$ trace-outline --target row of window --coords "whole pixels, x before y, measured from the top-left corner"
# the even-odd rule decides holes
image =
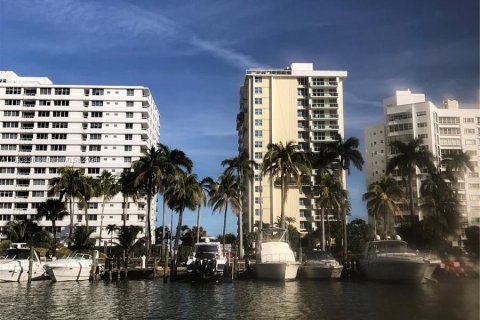
[[[34,107],[37,105],[36,102],[37,100],[25,100],[15,99],[4,99],[4,105],[9,106],[15,106]],[[38,107],[39,106],[70,106],[70,100],[38,100]],[[104,106],[104,101],[94,100],[92,101],[84,101],[83,105],[86,107],[92,106],[93,107],[100,107]],[[134,101],[126,101],[126,107],[134,107]],[[117,105],[120,103],[116,100],[113,104]],[[108,105],[110,104],[110,101],[106,101],[105,104]],[[148,103],[144,102],[144,106],[148,106]]]
[[[91,89],[84,89],[84,94],[88,96],[91,92],[92,95],[104,95],[104,89],[100,88],[93,88]],[[70,95],[70,88],[64,88],[60,87],[58,88],[53,88],[53,95]],[[6,87],[6,91],[5,93],[10,95],[17,94],[15,95],[22,94],[22,87]],[[52,95],[52,88],[39,88],[39,95]],[[37,88],[24,88],[24,93],[27,95],[35,95],[37,92]],[[127,96],[134,96],[134,89],[126,89]],[[116,95],[120,91],[115,91]],[[110,94],[110,91],[107,91],[107,94]]]

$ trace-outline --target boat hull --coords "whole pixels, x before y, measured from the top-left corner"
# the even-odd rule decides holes
[[[56,265],[50,265],[46,267],[48,273],[51,279],[56,282],[73,281],[85,281],[90,279],[91,271],[91,264],[87,264],[77,263],[78,264]]]
[[[298,269],[300,265],[299,263],[287,262],[276,262],[260,263],[256,263],[255,270],[257,278],[261,279],[272,280],[295,280],[297,276]]]
[[[20,263],[16,262],[14,263],[2,264],[0,267],[0,282],[28,282],[28,261],[25,263]],[[36,264],[32,265],[32,280],[39,280],[44,279],[44,275],[45,271],[42,266]]]
[[[337,279],[341,277],[342,269],[343,271],[343,266],[337,266],[333,267],[323,266],[305,265],[301,267],[301,273],[305,279]]]
[[[372,262],[362,266],[362,271],[366,278],[374,280],[410,283],[419,283],[423,281],[426,272],[429,265],[428,262],[418,261],[384,261],[382,262]]]

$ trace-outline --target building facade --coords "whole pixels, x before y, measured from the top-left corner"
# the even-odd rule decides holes
[[[470,109],[460,109],[457,100],[446,100],[440,108],[434,105],[431,101],[427,101],[424,94],[415,94],[407,91],[396,91],[395,95],[384,100],[384,114],[385,124],[371,126],[365,129],[366,162],[367,174],[366,179],[367,185],[376,180],[385,172],[387,160],[393,155],[389,143],[396,140],[407,142],[415,138],[423,138],[423,147],[432,152],[437,165],[449,155],[462,150],[469,155],[474,171],[466,173],[458,182],[457,186],[461,206],[460,210],[463,218],[464,226],[471,225],[480,225],[480,182],[478,170],[480,158],[478,154],[480,147],[480,108]],[[418,198],[423,173],[417,168],[417,176],[414,187],[415,194]],[[421,221],[423,217],[423,212],[416,207],[416,214]],[[410,215],[406,205],[402,207],[402,215]],[[409,220],[396,217],[396,224]],[[380,150],[385,150],[385,154],[381,155]]]
[[[269,177],[262,177],[260,165],[270,143],[285,143],[292,141],[298,145],[300,150],[316,152],[321,144],[334,142],[338,133],[344,136],[343,97],[343,82],[347,75],[347,71],[326,71],[314,70],[312,63],[293,63],[290,67],[283,69],[247,69],[244,84],[240,90],[240,111],[237,118],[237,129],[239,137],[239,152],[248,152],[249,157],[257,163],[253,184],[247,183],[243,200],[243,219],[249,230],[261,220],[266,223],[274,223],[280,215],[281,197],[280,185],[271,182]],[[320,225],[320,212],[314,208],[309,199],[310,183],[305,183],[299,188],[289,188],[285,208],[286,217],[295,218],[295,225],[300,232],[305,232],[310,228],[314,230]]]
[[[148,88],[140,86],[57,85],[44,77],[21,77],[10,71],[0,71],[0,174],[0,229],[10,221],[34,218],[38,205],[46,200],[50,179],[58,176],[59,169],[66,166],[84,169],[86,176],[98,177],[104,169],[118,176],[136,160],[142,156],[142,151],[158,143],[160,122],[158,110]],[[122,225],[123,201],[122,194],[118,194],[105,204],[103,219],[103,236],[107,237],[106,226],[110,224]],[[146,200],[142,199],[134,203],[130,198],[127,207],[127,225],[146,226]],[[88,225],[97,228],[92,237],[98,236],[100,231],[102,204],[102,198],[92,198],[88,203]],[[85,224],[84,214],[75,203],[74,222],[77,226]],[[57,221],[58,231],[68,234],[69,217],[65,217],[62,221]],[[155,227],[156,213],[156,197],[152,202],[151,224]],[[41,226],[50,227],[52,223],[44,219],[38,222]]]

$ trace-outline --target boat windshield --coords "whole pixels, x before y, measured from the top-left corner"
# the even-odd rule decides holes
[[[369,250],[370,252],[379,253],[405,253],[409,252],[409,250],[407,246],[407,243],[403,241],[379,241],[374,243],[373,243]]]
[[[80,253],[76,253],[73,257],[73,259],[87,259],[87,260],[91,259],[91,255],[87,254]]]
[[[212,253],[216,253],[218,250],[218,246],[214,244],[197,244],[196,247],[196,252],[198,253],[203,252]]]
[[[29,259],[30,254],[30,250],[26,249],[9,249],[2,253],[1,258],[4,259],[20,259],[24,260],[25,259]]]
[[[314,252],[310,252],[306,253],[306,259],[309,260],[335,260],[331,253],[323,251],[312,251]]]

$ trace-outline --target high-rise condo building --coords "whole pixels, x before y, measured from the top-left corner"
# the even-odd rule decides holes
[[[343,82],[347,75],[347,71],[326,71],[314,70],[312,63],[293,63],[290,67],[283,69],[247,69],[244,85],[240,88],[240,111],[237,118],[237,127],[239,138],[239,152],[247,151],[250,158],[260,165],[270,143],[285,143],[292,141],[298,145],[300,150],[317,152],[321,144],[336,142],[337,134],[344,135],[343,98]],[[251,231],[254,224],[260,221],[260,215],[265,223],[274,223],[280,215],[281,197],[280,184],[271,182],[269,177],[261,177],[261,168],[257,165],[253,183],[246,183],[243,201],[243,214],[244,222]],[[295,225],[300,232],[306,232],[311,227],[313,231],[320,225],[320,213],[310,202],[310,183],[306,182],[299,188],[289,187],[285,209],[285,215],[295,219]]]
[[[379,179],[381,175],[385,174],[386,164],[392,153],[389,143],[396,140],[407,142],[415,138],[423,138],[423,147],[433,153],[437,166],[442,159],[461,150],[469,155],[474,171],[468,171],[458,182],[457,187],[461,204],[460,208],[464,225],[480,225],[480,181],[479,176],[480,120],[480,108],[470,109],[459,108],[458,102],[454,100],[448,100],[444,101],[443,107],[437,107],[431,102],[426,100],[424,94],[415,94],[407,91],[396,91],[395,95],[384,100],[384,124],[371,126],[365,129],[365,143],[366,177],[367,185]],[[419,192],[422,176],[422,172],[417,168],[414,190],[416,197],[420,196]],[[401,205],[402,215],[409,215],[408,205]],[[416,214],[419,219],[423,218],[424,213],[416,206]],[[396,216],[397,225],[409,219]]]
[[[142,151],[159,143],[159,112],[148,88],[141,86],[79,85],[58,85],[43,77],[21,77],[10,71],[0,71],[0,174],[0,228],[4,227],[9,221],[33,218],[39,205],[46,200],[49,187],[49,180],[58,176],[59,169],[66,166],[84,169],[86,176],[98,177],[104,169],[118,176],[136,160],[142,156]],[[103,219],[103,228],[110,224],[123,225],[123,196],[119,193],[105,204]],[[139,199],[136,203],[130,198],[127,205],[127,225],[146,226],[146,199]],[[92,237],[97,237],[100,230],[102,206],[102,198],[92,198],[88,203],[88,225],[97,228]],[[76,225],[85,225],[85,217],[75,198],[74,221]],[[58,231],[68,233],[69,217],[65,217],[62,221],[57,221]],[[151,224],[155,227],[156,213],[156,197],[152,201]],[[50,221],[43,219],[38,223],[48,229],[51,225]],[[107,238],[107,232],[103,231],[103,235]]]

